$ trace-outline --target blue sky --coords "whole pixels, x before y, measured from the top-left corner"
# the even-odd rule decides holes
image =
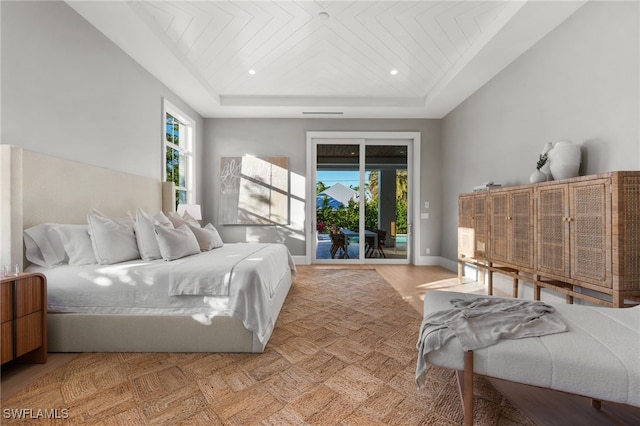
[[[353,186],[359,186],[359,171],[317,171],[317,181],[321,181],[328,187],[329,187],[339,182],[348,187]],[[368,178],[368,171],[365,174],[365,183]]]

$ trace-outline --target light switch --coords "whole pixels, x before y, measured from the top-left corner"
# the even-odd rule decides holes
[[[430,204],[427,200],[424,204],[425,209],[428,209]]]

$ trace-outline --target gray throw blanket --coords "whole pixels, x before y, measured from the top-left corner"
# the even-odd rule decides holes
[[[467,300],[463,299],[453,299],[449,302],[455,307],[453,309],[438,311],[425,316],[423,320],[417,345],[418,355],[416,374],[416,381],[420,389],[426,384],[426,362],[425,357],[429,352],[440,349],[451,337],[457,337],[464,351],[480,349],[495,344],[501,339],[515,339],[540,336],[567,331],[567,327],[553,307],[539,301],[527,301],[516,299],[509,299],[481,297]]]

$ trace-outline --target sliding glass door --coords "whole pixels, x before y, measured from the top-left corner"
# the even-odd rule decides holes
[[[398,259],[407,260],[407,239],[409,203],[408,158],[408,148],[407,144],[393,145],[386,141],[381,144],[368,143],[365,148],[365,161],[367,197],[365,205],[365,234],[366,243],[365,254],[367,258]]]
[[[408,263],[408,248],[409,198],[408,159],[410,144],[408,140],[330,139],[318,139],[313,141],[315,181],[315,203],[313,261],[317,263],[376,263],[381,262]]]

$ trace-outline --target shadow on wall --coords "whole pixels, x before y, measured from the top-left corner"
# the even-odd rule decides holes
[[[304,236],[299,232],[279,226],[251,226],[246,227],[245,240],[247,242],[272,243],[281,243],[286,245],[292,254],[303,254],[306,250],[306,244]]]
[[[588,139],[582,143],[581,150],[581,162],[579,174],[582,176],[589,174],[587,170],[598,169],[598,164],[589,165],[591,154],[593,154],[594,163],[596,158],[598,163],[603,164],[608,164],[609,160],[609,150],[605,141],[598,139]]]

